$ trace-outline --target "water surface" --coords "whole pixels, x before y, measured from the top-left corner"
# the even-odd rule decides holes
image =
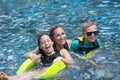
[[[37,36],[41,33],[48,33],[50,28],[55,24],[59,23],[63,25],[67,35],[67,38],[74,40],[75,37],[81,36],[81,29],[83,22],[87,21],[88,20],[94,20],[98,27],[99,31],[100,32],[98,37],[101,39],[103,45],[101,49],[100,47],[100,51],[96,56],[96,61],[98,65],[99,66],[95,66],[91,64],[87,61],[83,61],[76,58],[75,59],[77,68],[73,69],[67,69],[63,71],[64,75],[54,79],[59,80],[109,80],[107,79],[114,80],[119,80],[120,68],[120,37],[120,1],[118,0],[1,0],[0,3],[0,71],[4,71],[5,72],[9,75],[15,75],[16,70],[17,70],[20,65],[26,58],[24,55],[25,53],[34,49],[37,45]]]

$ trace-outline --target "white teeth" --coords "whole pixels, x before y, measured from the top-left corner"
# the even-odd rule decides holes
[[[50,47],[49,45],[48,47],[44,47],[47,49],[51,48]]]

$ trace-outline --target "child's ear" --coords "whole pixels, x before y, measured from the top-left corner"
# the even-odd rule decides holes
[[[54,43],[53,40],[52,42],[51,40],[53,46]]]
[[[39,48],[41,49],[42,48],[39,44]]]
[[[82,32],[82,35],[85,35],[85,32]]]

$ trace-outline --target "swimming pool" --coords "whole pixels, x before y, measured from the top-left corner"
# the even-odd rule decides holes
[[[44,32],[48,33],[51,26],[58,23],[64,25],[64,28],[67,34],[67,38],[73,39],[79,36],[81,36],[81,29],[82,23],[88,20],[94,20],[96,23],[98,27],[100,32],[98,37],[101,39],[103,47],[101,48],[99,53],[96,55],[98,63],[97,67],[92,65],[88,62],[83,61],[79,60],[76,57],[76,64],[77,68],[73,69],[69,69],[64,71],[65,75],[63,75],[55,79],[65,80],[64,77],[66,77],[66,80],[83,80],[87,79],[94,80],[103,80],[108,79],[119,80],[120,78],[119,76],[120,72],[120,41],[120,15],[119,17],[120,11],[120,1],[118,0],[23,0],[2,0],[0,4],[0,57],[0,71],[4,71],[10,75],[14,75],[19,66],[26,58],[24,55],[25,53],[34,49],[37,45],[37,35]]]

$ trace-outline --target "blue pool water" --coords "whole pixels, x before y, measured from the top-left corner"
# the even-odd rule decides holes
[[[76,68],[72,69],[67,69],[63,71],[64,75],[62,75],[57,78],[54,79],[57,80],[119,80],[120,78],[119,76],[120,72],[120,19],[120,1],[118,0],[1,0],[0,3],[0,71],[4,71],[5,72],[9,75],[15,75],[15,73],[18,68],[22,62],[26,59],[25,54],[25,53],[30,51],[34,49],[37,45],[37,37],[40,33],[44,33],[44,32],[48,33],[51,26],[58,23],[64,25],[64,28],[67,34],[67,38],[72,39],[72,40],[77,37],[82,35],[81,34],[81,27],[83,23],[84,22],[88,20],[94,20],[96,23],[100,32],[98,37],[101,39],[102,43],[102,47],[96,56],[96,61],[98,65],[96,66],[87,61],[83,61],[78,59],[75,57],[76,64]]]

